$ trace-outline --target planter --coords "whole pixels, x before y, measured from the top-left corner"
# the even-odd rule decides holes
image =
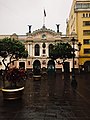
[[[41,75],[33,75],[33,79],[36,80],[41,80]]]
[[[13,100],[22,98],[23,93],[24,89],[24,87],[20,87],[22,88],[13,89],[9,89],[5,88],[2,89],[3,97],[3,99],[8,100]]]

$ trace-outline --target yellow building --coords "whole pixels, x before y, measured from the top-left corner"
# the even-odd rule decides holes
[[[80,68],[83,67],[81,68],[87,72],[90,72],[90,0],[73,0],[70,13],[69,15],[69,19],[67,20],[67,24],[66,33],[67,35],[76,34],[78,38],[78,41],[81,42],[82,45],[80,53],[79,62]]]

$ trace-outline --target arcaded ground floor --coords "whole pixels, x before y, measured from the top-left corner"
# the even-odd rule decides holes
[[[78,84],[77,88],[75,89],[72,88],[70,82],[71,84],[71,76],[69,77],[65,77],[65,80],[62,74],[58,73],[56,75],[52,75],[46,76],[47,75],[42,76],[41,80],[37,80],[35,81],[30,75],[29,77],[26,81],[26,84],[24,94],[22,100],[10,101],[4,101],[2,96],[2,92],[0,90],[0,120],[90,120],[90,74],[77,74],[76,77]]]

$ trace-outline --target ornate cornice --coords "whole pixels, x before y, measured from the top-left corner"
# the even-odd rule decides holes
[[[44,26],[40,29],[36,30],[31,33],[27,33],[27,35],[32,36],[37,35],[35,34],[40,34],[46,32],[51,34],[55,36],[56,35],[60,34],[61,36],[61,32],[58,33],[50,29],[48,29]]]

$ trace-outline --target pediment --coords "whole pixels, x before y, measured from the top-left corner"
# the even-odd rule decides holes
[[[47,29],[45,26],[40,29],[36,30],[31,33],[27,33],[27,39],[30,40],[35,40],[33,41],[45,39],[48,40],[53,40],[54,39],[59,35],[60,38],[61,34],[54,31],[50,29]]]
[[[56,35],[58,34],[54,31],[50,29],[45,28],[47,27],[41,27],[43,28],[33,31],[32,35],[42,34],[45,33],[50,34],[54,36],[55,35]]]
[[[58,35],[56,34],[58,33],[50,29],[45,28],[47,27],[43,27],[40,29],[36,30],[31,33],[27,33],[28,36],[36,36],[40,34],[45,34],[43,33],[48,34],[54,36]]]

